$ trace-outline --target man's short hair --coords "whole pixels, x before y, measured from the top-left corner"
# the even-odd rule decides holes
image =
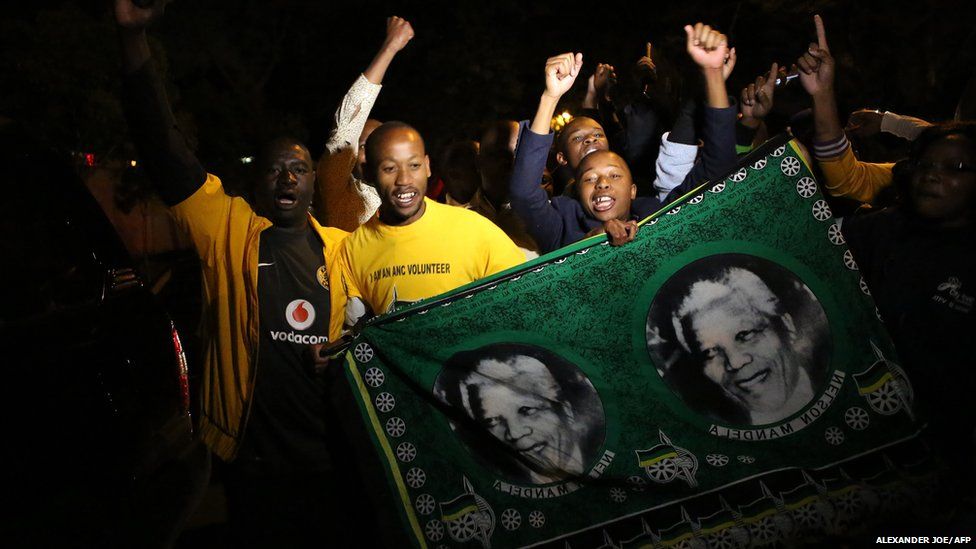
[[[291,135],[280,135],[265,142],[259,147],[255,161],[246,167],[243,172],[247,186],[241,190],[247,198],[253,200],[256,187],[265,175],[265,171],[275,154],[282,149],[290,148],[297,145],[308,155],[311,163],[310,169],[315,170],[314,160],[309,150],[301,140]]]
[[[297,145],[307,154],[312,158],[309,150],[301,140],[291,135],[280,135],[268,141],[261,146],[257,158],[257,165],[262,166],[279,150]]]
[[[367,139],[365,143],[366,163],[367,167],[372,167],[379,152],[378,148],[380,144],[386,137],[390,133],[399,130],[409,130],[415,132],[420,139],[422,146],[424,142],[420,132],[410,125],[401,121],[390,121],[384,123],[374,130]]]

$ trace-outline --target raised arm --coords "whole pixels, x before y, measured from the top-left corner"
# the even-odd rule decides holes
[[[313,209],[316,217],[320,223],[352,231],[372,213],[365,195],[372,193],[372,189],[364,188],[351,177],[360,158],[359,142],[376,99],[381,89],[381,84],[387,70],[398,52],[402,50],[415,34],[409,22],[399,17],[394,16],[387,19],[385,39],[370,64],[356,80],[342,100],[335,114],[335,126],[329,137],[317,168],[316,192],[313,201]],[[378,204],[378,198],[371,202]]]
[[[725,81],[734,67],[736,58],[734,49],[729,49],[726,36],[709,26],[699,22],[694,27],[687,24],[684,28],[686,35],[686,48],[690,57],[699,67],[704,77],[706,88],[706,105],[715,108],[724,108],[730,105],[725,85]]]
[[[737,114],[728,97],[725,82],[733,70],[736,59],[734,48],[729,49],[725,35],[699,22],[693,27],[689,25],[685,27],[688,53],[703,73],[706,89],[706,104],[703,115],[702,140],[704,144],[698,162],[692,167],[679,186],[671,191],[665,202],[672,200],[705,182],[717,179],[733,168],[737,160],[735,148],[735,123]]]
[[[748,152],[759,142],[763,141],[768,135],[764,120],[772,109],[775,90],[776,77],[778,73],[778,64],[773,62],[768,73],[757,77],[755,81],[744,87],[741,93],[739,106],[741,115],[737,125],[737,152]]]
[[[582,67],[582,54],[565,53],[548,59],[545,66],[546,88],[541,97],[535,117],[530,123],[524,122],[520,124],[520,130],[509,187],[511,204],[514,211],[525,223],[527,229],[542,251],[548,251],[559,247],[563,238],[564,222],[550,201],[547,194],[540,184],[553,138],[550,128],[551,120],[559,100],[572,86]]]
[[[609,89],[612,84],[617,79],[614,67],[610,64],[598,63],[595,72],[587,79],[587,92],[582,105],[584,109],[598,109],[600,100],[609,100]]]
[[[363,74],[373,84],[381,84],[386,71],[397,53],[403,49],[414,36],[412,25],[404,19],[397,16],[393,16],[387,19],[386,37],[381,47]]]
[[[614,67],[609,64],[599,63],[595,71],[587,80],[587,92],[584,98],[580,115],[589,117],[598,121],[603,128],[614,149],[626,150],[628,136],[617,115],[615,106],[611,98],[611,90],[616,86],[617,78]]]
[[[647,94],[656,78],[656,66],[651,56],[652,44],[647,41],[645,53],[637,62],[631,72],[643,93],[636,94],[631,102],[622,109],[624,130],[621,134],[621,138],[612,147],[625,158],[641,194],[648,191],[645,181],[653,185],[655,160],[659,153],[659,147],[657,141],[660,137],[658,129],[661,120],[667,117],[663,103],[652,98],[653,94]]]
[[[861,137],[870,137],[876,135],[880,132],[885,132],[910,141],[914,141],[922,131],[931,126],[930,122],[914,117],[888,112],[881,112],[880,110],[860,109],[850,114],[847,124],[844,129],[846,134]]]
[[[778,64],[773,62],[768,73],[759,76],[742,90],[740,100],[741,124],[754,129],[759,126],[772,109],[776,78],[778,71]]]
[[[797,61],[800,82],[812,98],[814,119],[814,153],[824,175],[826,188],[833,196],[846,196],[869,203],[881,189],[889,185],[892,180],[891,164],[874,164],[862,162],[856,159],[844,132],[839,118],[834,90],[835,64],[827,43],[825,28],[822,18],[818,14],[814,18],[818,43],[811,43],[806,51]]]
[[[536,114],[532,121],[530,128],[535,134],[544,135],[550,133],[550,124],[554,113],[560,99],[573,85],[582,67],[582,53],[565,53],[549,58],[546,63],[545,72],[546,88],[541,97]]]
[[[326,146],[327,152],[333,153],[343,148],[351,147],[355,153],[358,148],[358,141],[381,87],[384,76],[394,58],[415,35],[411,24],[403,18],[392,16],[386,20],[386,37],[371,62],[347,93],[335,114],[335,127]]]
[[[162,14],[167,1],[159,0],[148,8],[138,8],[129,0],[115,0],[115,15],[119,33],[123,71],[123,105],[131,136],[149,177],[166,203],[171,206],[180,203],[195,192],[206,180],[207,174],[187,144],[187,140],[178,128],[167,97],[164,85],[152,61],[145,29]]]
[[[834,90],[834,78],[835,62],[828,48],[823,20],[818,14],[814,18],[818,42],[809,44],[808,49],[797,61],[800,82],[804,88],[812,97],[815,129],[814,130],[815,141],[821,143],[836,140],[844,135],[837,108]]]

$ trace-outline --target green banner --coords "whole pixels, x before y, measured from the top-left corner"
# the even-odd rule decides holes
[[[636,241],[615,249],[597,237],[564,248],[512,270],[373,320],[349,346],[348,371],[409,535],[420,546],[506,547],[551,544],[561,547],[746,546],[849,532],[866,526],[873,514],[916,504],[924,494],[930,468],[912,412],[912,392],[845,241],[795,144],[780,136],[754,152],[724,181],[706,184],[643,222]]]

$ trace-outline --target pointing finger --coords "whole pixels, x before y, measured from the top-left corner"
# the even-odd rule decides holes
[[[828,49],[824,24],[822,19],[820,15],[815,15],[814,20],[817,34],[818,46],[823,49]]]

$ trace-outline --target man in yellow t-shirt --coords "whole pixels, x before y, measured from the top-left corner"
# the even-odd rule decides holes
[[[524,262],[524,255],[504,232],[484,217],[465,209],[444,205],[425,198],[427,180],[431,173],[422,138],[415,129],[401,122],[389,122],[376,129],[366,142],[366,178],[378,190],[381,200],[379,214],[351,234],[344,242],[340,252],[340,263],[348,301],[346,308],[346,325],[351,326],[365,316],[387,313],[405,304],[437,295]]]

